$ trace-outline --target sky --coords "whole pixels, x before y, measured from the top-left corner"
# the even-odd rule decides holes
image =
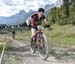
[[[0,0],[0,16],[5,16],[5,17],[13,15],[19,13],[20,10],[25,10],[25,12],[27,12],[31,9],[36,11],[38,8],[43,7],[48,4],[50,4],[50,5],[56,2],[58,0]]]

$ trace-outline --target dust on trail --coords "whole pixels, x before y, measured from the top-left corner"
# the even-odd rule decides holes
[[[51,52],[47,60],[48,61],[44,61],[37,55],[39,54],[34,54],[30,51],[30,47],[29,44],[27,44],[23,43],[19,44],[20,42],[17,41],[10,38],[10,41],[8,42],[12,42],[10,44],[12,47],[9,51],[5,52],[4,58],[8,57],[6,58],[8,58],[9,54],[10,56],[14,56],[14,57],[12,61],[10,59],[12,58],[8,59],[3,59],[3,63],[2,64],[75,64],[75,60],[74,62],[75,58],[75,55],[73,54],[68,54],[62,51],[56,51],[57,49],[56,47],[54,51],[53,49],[53,53],[51,50]],[[14,60],[15,58],[19,60],[20,61],[16,61]],[[6,57],[6,55],[7,55],[7,56]],[[6,63],[6,62],[7,62],[8,63]]]

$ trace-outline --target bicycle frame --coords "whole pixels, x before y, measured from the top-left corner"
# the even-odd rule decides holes
[[[36,45],[38,45],[39,46],[41,42],[41,36],[43,33],[43,29],[45,29],[41,26],[37,26],[38,29],[36,35]]]
[[[41,26],[36,27],[38,28],[37,33],[36,31],[35,39],[33,39],[33,45],[31,46],[33,54],[34,53],[37,51],[38,51],[40,58],[43,58],[41,59],[46,60],[48,57],[48,46],[46,37],[43,32],[43,27]],[[46,49],[45,50],[45,48],[46,48]],[[43,54],[44,53],[46,54]]]

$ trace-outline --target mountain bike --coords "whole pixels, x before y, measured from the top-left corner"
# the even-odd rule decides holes
[[[45,29],[41,26],[36,27],[38,28],[35,38],[32,38],[33,42],[32,40],[31,46],[31,50],[34,51],[34,54],[37,50],[38,52],[38,53],[41,59],[46,60],[47,59],[49,54],[48,49],[48,45],[47,38],[43,32],[43,29]]]

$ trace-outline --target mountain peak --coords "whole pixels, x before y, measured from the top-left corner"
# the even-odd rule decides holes
[[[22,10],[18,13],[23,14],[25,14],[25,12],[26,11]]]

